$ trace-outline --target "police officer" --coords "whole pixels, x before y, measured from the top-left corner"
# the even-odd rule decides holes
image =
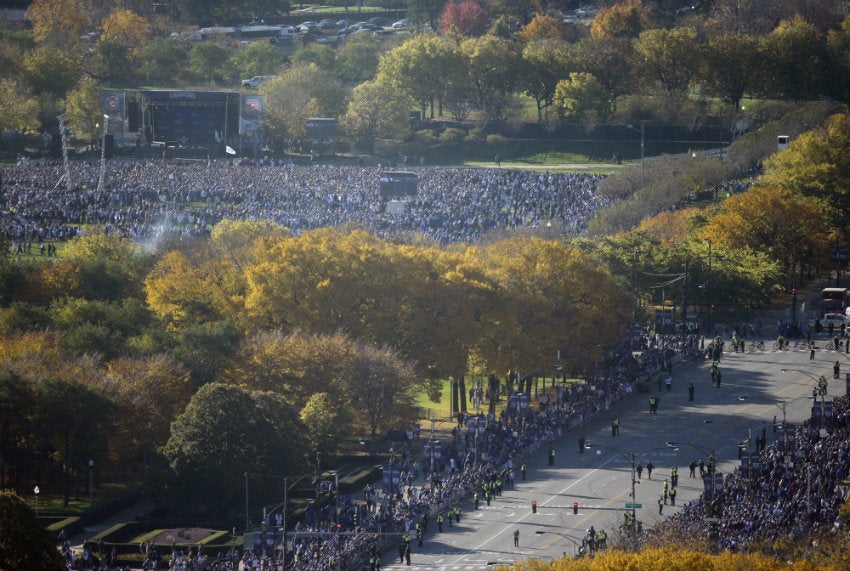
[[[612,437],[615,437],[619,435],[619,427],[620,423],[619,418],[615,416],[612,420],[611,426],[612,432]]]
[[[479,494],[477,490],[474,493],[473,497],[474,501],[474,508],[476,511],[479,507]]]
[[[443,530],[443,526],[444,518],[442,514],[438,514],[437,517],[438,532],[442,532]],[[489,502],[488,500],[488,504],[489,506]]]
[[[677,467],[674,467],[671,471],[671,486],[675,488],[678,484],[678,471]]]
[[[524,461],[521,466],[521,468],[522,480],[525,481],[526,479],[526,465]]]
[[[555,453],[555,449],[551,448],[548,454],[548,465],[550,466],[554,466]]]
[[[671,505],[675,506],[676,505],[675,500],[677,492],[675,487],[674,487],[670,489],[669,493],[670,501]]]

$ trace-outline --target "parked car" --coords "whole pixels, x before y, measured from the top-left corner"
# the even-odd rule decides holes
[[[374,17],[369,19],[369,22],[375,25],[380,27],[389,26],[390,24],[389,20],[385,18],[381,17]]]
[[[249,79],[243,79],[241,82],[242,87],[248,88],[255,89],[267,81],[275,78],[276,76],[257,75]]]
[[[335,21],[327,19],[323,19],[318,23],[320,29],[325,30],[329,30],[334,29],[338,26]]]
[[[392,23],[391,27],[394,29],[400,29],[409,27],[409,23],[407,19],[402,19]]]
[[[850,325],[850,318],[843,314],[839,313],[826,313],[818,320],[814,321],[813,325],[816,330],[828,329],[830,322],[836,331],[840,331],[842,325],[846,326]]]

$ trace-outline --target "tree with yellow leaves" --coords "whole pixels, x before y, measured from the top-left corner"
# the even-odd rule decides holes
[[[790,269],[794,263],[794,259],[815,262],[814,253],[825,249],[829,226],[819,201],[802,197],[785,188],[769,185],[759,185],[746,192],[734,196],[725,202],[720,212],[710,218],[702,232],[700,237],[729,248],[743,248],[767,252]]]
[[[152,31],[151,26],[147,19],[130,10],[114,10],[101,24],[102,30],[99,41],[112,43],[123,47],[128,50],[131,60],[138,60],[142,51],[147,45],[150,39]]]

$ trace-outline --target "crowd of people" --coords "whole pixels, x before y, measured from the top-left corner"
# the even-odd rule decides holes
[[[660,525],[666,530],[689,530],[701,536],[704,530],[722,549],[746,552],[750,546],[780,538],[795,539],[815,531],[830,533],[839,520],[838,509],[847,497],[850,471],[850,399],[846,396],[832,398],[834,416],[823,423],[818,419],[812,419],[799,426],[787,428],[795,432],[792,442],[786,438],[781,426],[775,442],[768,446],[760,446],[753,462],[745,469],[740,467],[724,478],[722,491],[713,496],[704,494]]]
[[[603,175],[538,172],[515,170],[417,167],[406,169],[418,176],[418,191],[400,209],[388,208],[389,199],[381,193],[381,166],[291,165],[270,166],[222,161],[183,163],[142,160],[107,162],[102,180],[99,162],[72,162],[66,174],[63,164],[29,164],[2,169],[0,188],[0,225],[11,241],[20,244],[60,241],[75,237],[83,224],[98,224],[142,243],[168,235],[204,235],[221,219],[253,220],[267,219],[287,227],[294,232],[349,223],[365,226],[383,238],[409,233],[423,234],[442,244],[476,241],[483,234],[494,229],[545,226],[548,232],[581,234],[592,216],[610,202],[596,192]]]
[[[310,509],[303,520],[296,525],[290,550],[286,555],[286,568],[295,571],[321,571],[338,568],[375,568],[375,563],[388,548],[415,535],[421,539],[427,529],[436,525],[440,532],[448,532],[452,522],[461,519],[460,502],[474,498],[474,503],[498,501],[502,489],[513,485],[517,468],[524,472],[524,457],[593,415],[610,409],[613,404],[631,394],[634,382],[645,378],[665,368],[682,337],[648,334],[642,335],[643,359],[637,360],[629,345],[616,354],[609,355],[607,362],[589,374],[583,384],[550,386],[551,397],[537,406],[505,407],[497,416],[484,413],[460,415],[451,443],[443,447],[440,459],[432,467],[428,458],[413,458],[409,446],[400,451],[397,470],[392,468],[385,476],[383,489],[367,486],[358,502],[349,496],[340,496],[339,528],[328,510],[322,508]],[[275,552],[260,560],[260,565],[274,566],[283,563],[285,553]],[[248,552],[242,561],[251,561],[256,555]]]

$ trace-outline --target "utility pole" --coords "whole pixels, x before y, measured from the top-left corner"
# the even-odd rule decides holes
[[[688,275],[688,260],[686,257],[683,278],[683,292],[682,315],[682,357],[684,360],[684,354],[687,337],[687,297]]]

